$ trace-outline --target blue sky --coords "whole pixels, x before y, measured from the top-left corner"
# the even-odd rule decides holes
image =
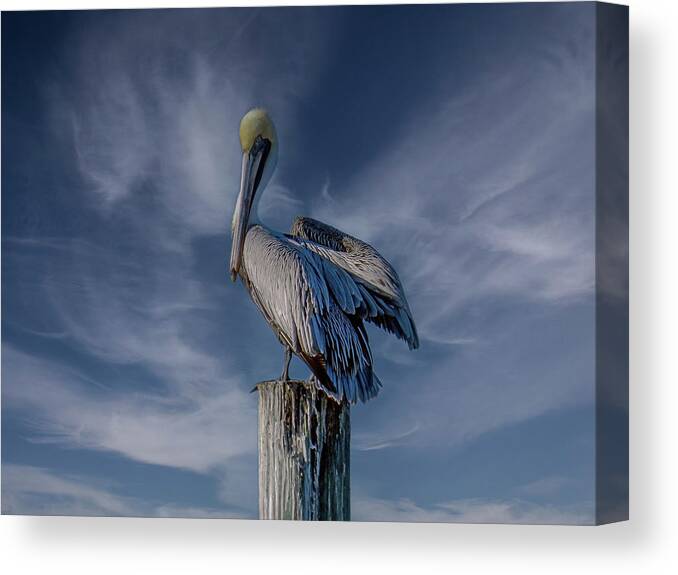
[[[228,281],[229,226],[240,174],[239,119],[253,105],[266,107],[276,123],[281,147],[278,169],[261,199],[261,217],[270,227],[287,230],[296,214],[311,215],[372,243],[399,270],[423,343],[417,352],[377,330],[370,331],[377,372],[385,387],[378,399],[352,410],[352,515],[355,520],[588,523],[594,520],[594,9],[589,3],[378,8],[327,8],[3,13],[2,39],[2,509],[4,513],[256,517],[256,396],[248,393],[255,382],[278,375],[283,357],[278,342],[241,287]],[[304,367],[295,360],[291,374],[306,378]]]

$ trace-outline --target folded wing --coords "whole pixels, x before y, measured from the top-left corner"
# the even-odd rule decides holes
[[[248,231],[245,246],[245,273],[243,278],[254,301],[282,341],[310,367],[322,389],[338,400],[365,401],[377,395],[381,384],[371,368],[373,363],[367,335],[361,317],[368,305],[358,283],[347,273],[294,239],[256,225]]]
[[[324,262],[329,262],[349,275],[359,292],[359,306],[353,313],[406,341],[411,350],[420,346],[417,332],[404,291],[397,274],[388,261],[384,258],[370,245],[333,227],[313,219],[304,217],[296,217],[289,236],[309,251],[320,256]]]

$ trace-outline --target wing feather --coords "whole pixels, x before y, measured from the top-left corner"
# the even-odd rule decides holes
[[[354,282],[350,285],[341,285],[340,304],[347,313],[357,313],[366,320],[406,341],[411,350],[417,348],[419,343],[416,327],[402,286],[397,274],[388,261],[384,258],[370,245],[331,226],[310,218],[296,217],[292,227],[290,237],[308,250],[320,256],[328,269],[325,273],[334,277],[336,269],[342,269]],[[345,298],[347,290],[352,295],[352,307]]]
[[[244,249],[243,268],[245,281],[254,301],[282,341],[308,364],[323,389],[340,402],[345,397],[348,401],[365,400],[376,396],[381,385],[373,373],[371,351],[362,320],[356,313],[356,304],[361,308],[364,304],[360,289],[351,275],[292,239],[255,225],[247,233]]]

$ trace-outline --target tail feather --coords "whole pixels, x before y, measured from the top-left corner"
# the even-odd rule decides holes
[[[340,403],[344,400],[354,404],[359,400],[364,403],[376,397],[379,393],[382,387],[382,383],[375,373],[371,372],[369,376],[360,374],[353,379],[343,378],[342,383],[334,386],[334,390],[328,389],[327,385],[314,374],[311,377],[310,381],[315,387],[323,392],[337,402]]]

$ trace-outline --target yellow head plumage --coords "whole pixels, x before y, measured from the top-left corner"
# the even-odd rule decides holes
[[[268,139],[271,144],[275,144],[276,138],[276,132],[273,123],[265,110],[261,108],[254,108],[245,114],[240,123],[240,141],[243,152],[248,152],[251,148],[257,136]]]

